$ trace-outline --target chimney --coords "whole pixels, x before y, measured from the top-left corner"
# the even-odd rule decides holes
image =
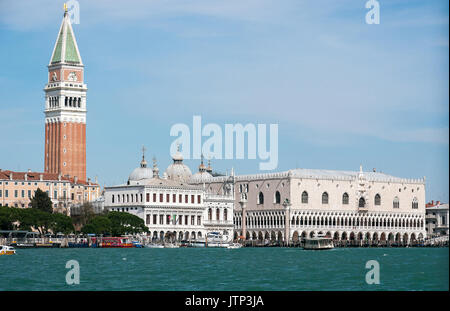
[[[39,174],[39,180],[42,181],[43,181],[43,174],[41,174],[43,173]]]
[[[90,186],[91,182],[91,179],[89,177],[88,179],[88,183]]]
[[[32,172],[31,171],[31,169],[28,169],[28,173]]]
[[[76,185],[78,181],[78,177],[76,176],[74,176],[74,182]]]
[[[440,201],[436,201],[436,204],[437,206],[440,205]]]
[[[61,173],[59,173],[58,176],[58,180],[61,181],[62,177]]]
[[[431,203],[432,206],[434,206],[434,200],[432,200]]]
[[[24,180],[27,181],[27,173],[25,173],[24,176]]]
[[[10,176],[10,180],[13,180],[13,172],[11,172],[9,178]]]

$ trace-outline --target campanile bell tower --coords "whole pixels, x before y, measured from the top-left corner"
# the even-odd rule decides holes
[[[84,75],[84,67],[66,8],[48,68],[48,82],[45,86],[45,164],[44,171],[50,173],[59,173],[76,177],[81,180],[86,180],[86,99],[87,85],[83,83]]]

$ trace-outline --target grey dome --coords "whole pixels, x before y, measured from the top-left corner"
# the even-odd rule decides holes
[[[190,179],[192,175],[191,171],[187,165],[183,164],[183,159],[182,155],[178,149],[177,152],[173,155],[172,160],[173,158],[173,164],[169,165],[165,172],[167,174],[167,178],[171,180],[182,182],[188,182]]]
[[[129,176],[128,180],[131,181],[138,181],[144,179],[148,179],[153,178],[153,170],[145,167],[137,167],[139,168],[135,168]]]

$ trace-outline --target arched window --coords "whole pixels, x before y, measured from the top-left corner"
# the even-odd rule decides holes
[[[112,203],[114,203],[114,195],[112,195]]]
[[[322,204],[328,204],[328,198],[329,200],[328,196],[328,193],[326,192],[325,191],[322,195]]]
[[[376,194],[375,197],[374,204],[377,205],[381,205],[381,196],[378,194]]]
[[[399,198],[396,196],[393,201],[393,208],[399,208]]]
[[[220,210],[218,207],[216,210],[216,220],[220,220]]]
[[[342,204],[347,205],[349,204],[349,197],[348,193],[345,192],[342,197]]]
[[[224,220],[227,221],[227,213],[228,215],[227,209],[224,209]]]
[[[258,204],[264,204],[264,196],[262,192],[259,192],[258,199]]]
[[[360,208],[364,208],[365,206],[365,199],[361,197],[359,200],[358,207]]]
[[[281,202],[281,196],[279,191],[276,191],[275,196],[275,204],[280,204]]]
[[[213,209],[209,208],[208,213],[208,220],[212,220],[212,210]]]
[[[412,201],[412,208],[414,209],[418,209],[418,200],[415,196]]]
[[[302,194],[301,198],[301,202],[305,204],[309,203],[308,202],[308,194],[305,190]]]

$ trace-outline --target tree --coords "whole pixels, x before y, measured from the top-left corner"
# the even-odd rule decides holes
[[[42,191],[39,187],[35,193],[34,197],[31,200],[31,204],[32,208],[49,213],[53,213],[53,204],[47,193]]]
[[[55,234],[59,232],[66,234],[68,234],[74,231],[74,227],[72,223],[72,221],[70,217],[62,214],[56,213],[55,214],[51,214],[49,224],[49,229],[51,229]]]
[[[129,213],[123,212],[112,211],[107,214],[107,216],[111,221],[111,232],[114,236],[118,236],[126,234],[132,234],[144,232],[148,232],[148,228],[145,225],[144,220],[136,216]]]
[[[111,232],[111,222],[109,218],[105,216],[95,216],[90,222],[83,226],[81,230],[82,232],[86,234],[93,233],[98,235],[101,234],[107,234]]]
[[[0,230],[12,230],[14,229],[13,224],[14,221],[11,209],[8,207],[6,207],[0,206]]]

